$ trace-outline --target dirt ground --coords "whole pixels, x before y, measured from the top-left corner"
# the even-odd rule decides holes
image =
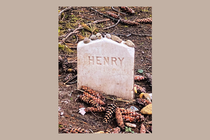
[[[72,7],[60,14],[58,21],[58,42],[61,42],[59,48],[59,72],[58,77],[59,81],[58,102],[58,118],[59,122],[58,129],[59,133],[66,133],[62,130],[70,125],[74,127],[78,127],[94,132],[109,130],[118,127],[115,117],[111,122],[106,125],[102,123],[105,113],[106,112],[96,113],[87,113],[83,115],[78,112],[81,107],[86,107],[91,106],[77,99],[79,94],[80,96],[83,93],[77,90],[77,77],[76,79],[77,71],[76,72],[77,65],[77,43],[82,40],[86,37],[89,37],[92,33],[84,28],[75,33],[71,35],[63,42],[62,41],[67,35],[75,30],[79,25],[84,24],[92,23],[95,21],[109,18],[102,15],[97,12],[103,13],[107,15],[106,11],[112,12],[118,15],[118,12],[114,11],[113,8],[117,10],[127,14],[120,14],[120,18],[127,20],[136,21],[137,19],[150,18],[152,17],[152,7],[130,7],[136,12],[133,14],[129,14],[122,10],[118,7],[92,7],[92,9],[90,7]],[[107,21],[94,24],[96,28],[92,34],[100,33],[104,36],[107,32],[112,35],[116,35],[124,40],[131,40],[135,45],[135,58],[134,75],[141,75],[146,77],[146,73],[152,74],[152,23],[139,23],[139,25],[131,25],[119,22],[116,26],[105,30],[104,28],[109,27],[117,23],[118,22],[111,19]],[[123,108],[129,108],[132,106],[134,106],[140,110],[144,108],[135,102],[129,104],[123,101],[117,100],[106,99],[106,103],[109,104],[115,103],[118,107]],[[135,84],[139,85],[146,88],[146,93],[152,93],[152,86],[150,82],[146,79],[139,81],[135,81]],[[146,123],[152,121],[152,115],[144,115],[145,119],[144,123],[146,128],[146,133],[152,133],[152,124],[148,124]],[[140,133],[141,123],[143,122],[136,122],[136,128],[132,128],[133,133]],[[68,7],[58,7],[58,13],[67,8]],[[143,74],[138,72],[139,68],[143,70]],[[135,94],[135,98],[139,98],[139,93]],[[127,133],[129,132],[122,131],[119,133]],[[61,45],[65,45],[69,48],[65,48]],[[116,96],[111,98],[116,99]],[[99,12],[93,10],[94,9]]]

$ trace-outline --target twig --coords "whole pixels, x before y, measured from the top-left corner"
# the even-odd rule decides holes
[[[65,17],[65,13],[63,17],[61,20],[62,20],[62,22]]]
[[[67,84],[70,85],[78,82],[77,81],[77,80],[74,81]],[[66,84],[66,83],[65,82],[65,84]]]
[[[111,26],[104,28],[104,30],[109,29],[116,26],[121,20],[121,18],[120,18],[117,23]]]
[[[111,9],[117,12],[122,14],[127,15],[127,14],[119,11],[115,9],[114,9],[113,5],[111,8],[113,8]]]
[[[90,129],[88,129],[91,131],[92,134],[94,132]]]
[[[75,75],[75,76],[65,82],[64,85],[70,81],[71,81],[77,77],[77,75]]]
[[[61,17],[61,14],[66,11],[71,9],[73,7],[68,7],[63,10],[61,11],[60,12],[58,16],[60,20]]]
[[[152,124],[152,121],[148,121],[150,122],[144,122],[147,124]]]
[[[111,19],[104,19],[102,20],[97,20],[92,23],[96,24],[102,22],[109,21]]]
[[[90,110],[93,115],[99,120],[99,118]]]
[[[81,27],[80,25],[79,27],[74,30],[74,31],[69,33],[66,37],[62,39],[62,41],[64,44],[66,40],[70,35],[78,33],[78,31],[76,30],[83,29],[82,25]]]

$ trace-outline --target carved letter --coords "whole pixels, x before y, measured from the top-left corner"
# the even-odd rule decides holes
[[[101,65],[103,64],[99,63],[100,61],[99,57],[100,58],[102,57],[100,56],[96,56],[96,58],[97,64]]]
[[[114,61],[117,66],[116,60],[117,62],[117,58],[115,57],[111,57],[112,59],[112,66]]]
[[[91,60],[89,55],[88,58],[89,56],[89,65],[92,60],[93,63],[94,65],[94,57],[93,55]]]
[[[109,57],[104,57],[104,64],[105,66],[105,61],[109,66]]]
[[[118,58],[120,61],[121,67],[122,65],[122,61],[123,59],[124,61],[124,57],[123,56],[122,60],[118,57]]]

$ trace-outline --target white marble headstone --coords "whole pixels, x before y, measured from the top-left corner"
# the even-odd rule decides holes
[[[83,86],[87,86],[97,91],[111,95],[115,95],[122,98],[127,99],[133,99],[134,97],[133,89],[134,79],[134,56],[135,50],[133,47],[129,47],[122,42],[118,43],[110,39],[106,38],[101,38],[103,39],[93,40],[86,44],[82,41],[78,43],[77,50],[77,81],[78,83],[77,88],[79,89]]]

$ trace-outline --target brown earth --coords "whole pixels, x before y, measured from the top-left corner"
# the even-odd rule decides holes
[[[79,108],[84,107],[90,106],[76,98],[83,93],[76,90],[77,88],[76,78],[73,79],[77,74],[76,70],[77,64],[76,62],[77,58],[77,53],[76,49],[77,43],[84,39],[81,37],[89,37],[92,33],[88,30],[82,29],[77,34],[73,34],[67,38],[64,44],[69,48],[66,50],[59,48],[59,80],[58,103],[58,119],[60,123],[58,127],[64,127],[64,124],[89,130],[90,129],[94,132],[100,131],[104,131],[106,126],[109,129],[117,127],[116,119],[114,118],[107,126],[102,123],[105,113],[86,113],[84,116],[79,113]],[[117,24],[115,27],[105,30],[102,28],[108,27],[115,24],[118,21],[109,20],[109,21],[98,23],[94,25],[98,28],[93,32],[93,34],[100,33],[104,35],[107,33],[119,36],[122,40],[130,40],[134,42],[135,46],[135,60],[134,75],[142,75],[146,77],[144,73],[148,73],[152,74],[152,24],[141,23],[138,25],[129,25],[121,23]],[[73,31],[82,23],[86,24],[98,20],[106,19],[107,18],[92,10],[88,7],[72,7],[71,9],[66,11],[61,14],[58,25],[59,25],[58,30],[59,30],[58,41],[61,42],[65,35]],[[152,17],[152,7],[131,7],[136,13],[126,15],[120,14],[121,18],[133,21],[139,19]],[[129,108],[130,106],[134,106],[140,110],[143,108],[134,102],[130,104],[119,100],[112,101],[114,100],[107,99],[105,103],[109,104],[114,102],[118,107],[125,108]],[[152,93],[152,86],[147,79],[138,82],[135,81],[135,84],[139,85],[146,88],[146,93]],[[106,11],[110,11],[116,14],[119,14],[110,7],[91,7],[98,11],[107,15]],[[135,133],[139,133],[141,122],[135,123],[137,127],[132,129]],[[144,115],[145,118],[147,118],[144,124],[149,121],[152,121],[152,115]],[[147,133],[152,132],[151,128],[152,124],[146,125]],[[68,7],[60,7],[57,9],[61,11]],[[138,73],[138,69],[142,69],[143,73]],[[120,8],[114,7],[116,9],[120,11]],[[135,99],[140,95],[137,93]],[[68,69],[73,69],[69,72]],[[115,99],[117,97],[111,97]],[[59,133],[63,133],[61,130]],[[69,82],[66,82],[71,79]],[[121,11],[125,13],[127,12]]]

